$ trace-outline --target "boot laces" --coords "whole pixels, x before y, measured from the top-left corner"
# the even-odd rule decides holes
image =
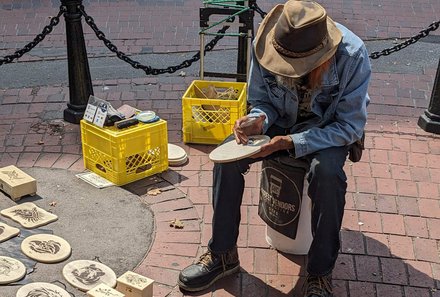
[[[305,296],[315,295],[319,296],[326,297],[328,293],[332,294],[332,289],[331,280],[329,276],[323,276],[319,277],[313,276],[308,276],[304,285],[305,285],[305,290],[304,290],[306,294]]]
[[[211,253],[213,252],[208,251],[201,255],[201,256],[199,259],[198,264],[200,264],[206,267],[208,267],[214,263],[214,257],[216,256]],[[224,271],[226,271],[226,254],[222,254],[220,255],[219,255],[221,259],[223,270]]]
[[[213,256],[211,252],[209,251],[206,252],[200,256],[198,263],[199,264],[201,264],[205,266],[208,266],[213,263]]]

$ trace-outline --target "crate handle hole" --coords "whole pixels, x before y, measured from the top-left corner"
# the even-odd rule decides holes
[[[136,169],[136,173],[139,173],[144,172],[152,168],[152,165],[151,164],[147,164],[142,166],[141,166]]]
[[[105,173],[106,171],[106,170],[102,165],[98,164],[96,164],[96,168],[100,170]]]
[[[208,111],[217,111],[221,109],[221,106],[219,105],[201,105],[202,109]]]

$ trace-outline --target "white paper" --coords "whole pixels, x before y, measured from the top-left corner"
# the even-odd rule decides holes
[[[97,188],[104,188],[112,186],[114,186],[114,184],[106,179],[100,176],[93,172],[83,172],[85,173],[76,174],[76,178],[77,177],[86,182]]]
[[[95,117],[96,112],[97,108],[97,107],[91,104],[88,104],[84,114],[84,120],[85,120],[92,123]]]
[[[107,116],[108,110],[108,103],[104,102],[99,102],[97,108],[97,109],[94,120],[93,119],[93,124],[102,128],[103,127]]]

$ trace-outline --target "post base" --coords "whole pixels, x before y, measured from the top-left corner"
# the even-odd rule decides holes
[[[68,106],[69,107],[64,110],[64,120],[70,123],[77,124],[79,124],[81,119],[83,118],[85,112],[86,106],[74,106],[70,104],[67,104]]]
[[[418,122],[418,126],[422,128],[424,131],[436,134],[440,134],[440,116],[430,113],[429,111],[425,110],[424,114],[420,116]]]

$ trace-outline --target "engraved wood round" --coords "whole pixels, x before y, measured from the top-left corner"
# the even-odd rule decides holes
[[[26,268],[23,263],[15,259],[8,257],[4,256],[0,256],[0,284],[7,284],[15,282],[22,279],[25,276],[26,272]]]
[[[19,229],[8,225],[4,223],[0,222],[0,243],[14,237],[20,233],[20,231]]]
[[[23,240],[21,246],[22,251],[26,256],[39,262],[46,263],[55,263],[60,262],[68,258],[71,254],[71,246],[67,241],[60,237],[50,234],[37,234],[28,237]]]
[[[8,217],[22,225],[25,228],[34,228],[45,225],[57,220],[58,218],[57,216],[37,206],[31,202],[27,202],[5,209],[1,210],[0,213],[4,216]]]
[[[60,287],[56,285],[50,283],[38,282],[34,282],[36,283],[31,283],[23,286],[17,291],[16,296],[17,297],[43,296],[52,297],[71,297],[69,293],[67,291]]]
[[[64,277],[68,283],[82,291],[88,291],[92,289],[96,286],[102,283],[107,285],[112,288],[116,286],[116,275],[112,269],[105,265],[101,263],[93,261],[87,260],[78,260],[69,263],[65,265],[62,272]]]
[[[209,155],[210,160],[216,163],[225,163],[240,160],[253,155],[257,153],[261,150],[261,146],[269,142],[271,138],[265,135],[255,135],[253,136],[249,136],[249,142],[245,145],[236,143],[235,139],[220,145],[212,151]]]

